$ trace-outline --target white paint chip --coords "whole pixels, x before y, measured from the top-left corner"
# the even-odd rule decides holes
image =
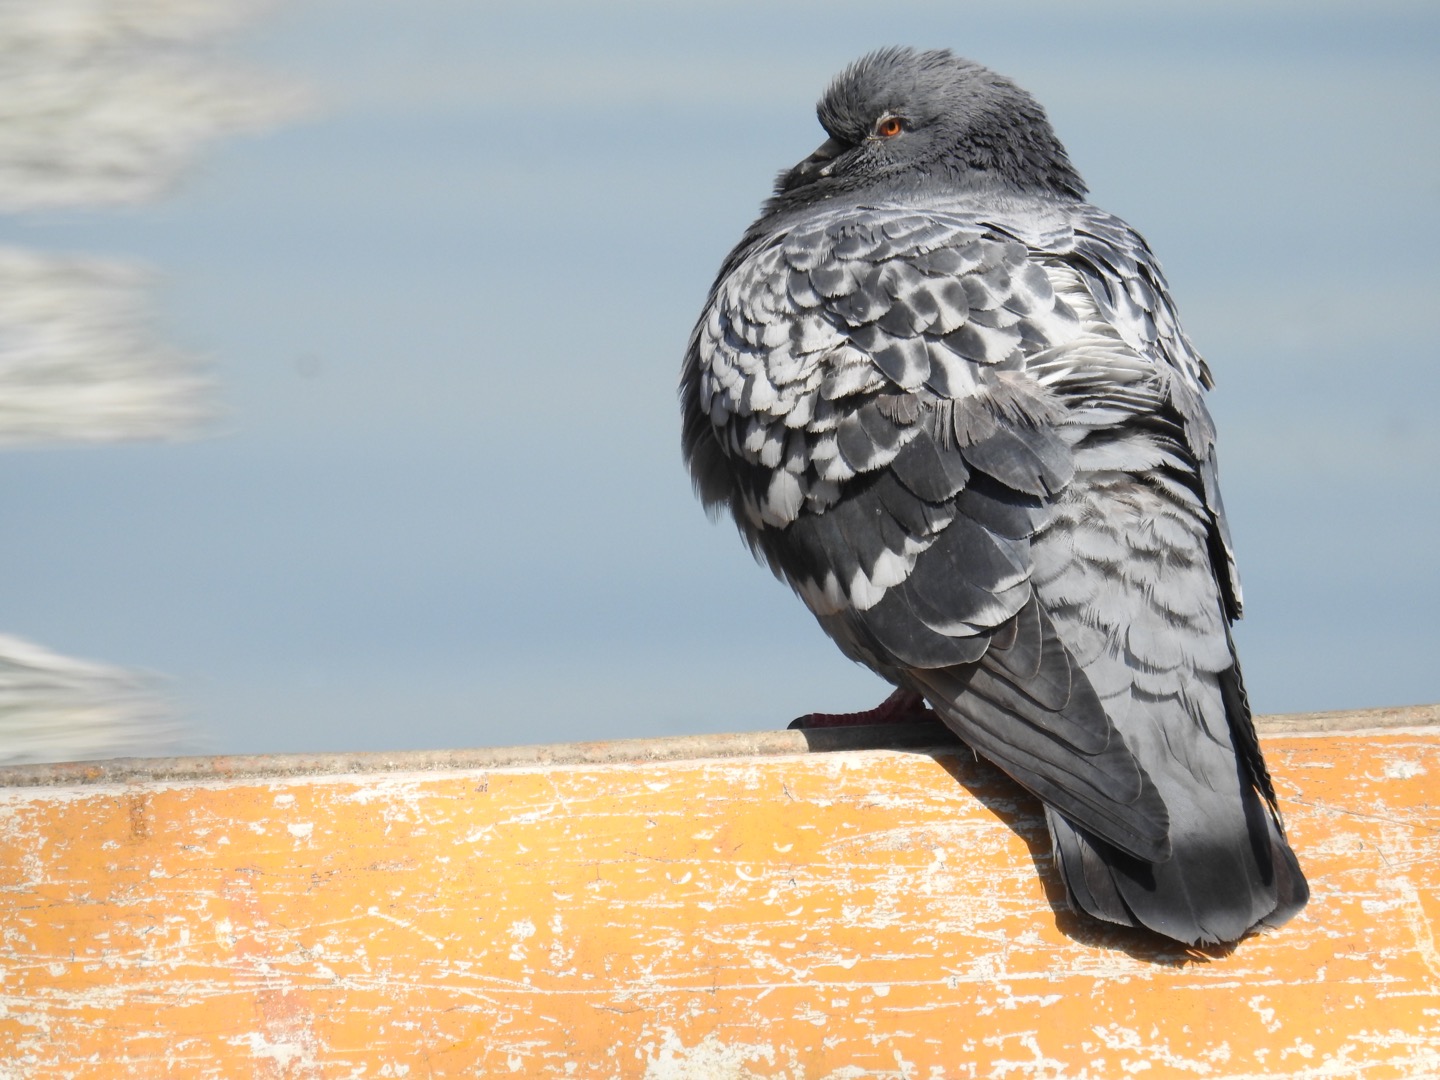
[[[1426,770],[1417,762],[1410,760],[1394,759],[1387,762],[1384,768],[1384,776],[1389,779],[1411,779],[1425,774]]]
[[[712,1035],[708,1035],[696,1046],[687,1049],[673,1030],[666,1030],[658,1048],[646,1047],[649,1052],[643,1080],[759,1080],[762,1075],[769,1076],[772,1070],[767,1068],[764,1074],[753,1071],[749,1066],[762,1060],[768,1066],[773,1066],[776,1056],[773,1046],[742,1043],[723,1044]]]

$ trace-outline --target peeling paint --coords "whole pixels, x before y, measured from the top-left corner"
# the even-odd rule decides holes
[[[0,1048],[0,1080],[132,1077],[484,1076],[808,1080],[1175,1076],[1223,1078],[1440,1076],[1439,812],[1426,781],[1440,763],[1438,740],[1402,733],[1359,740],[1279,739],[1266,748],[1287,803],[1289,829],[1316,889],[1311,909],[1285,928],[1208,957],[1053,911],[1045,897],[1054,882],[1037,810],[1000,776],[962,755],[890,752],[415,773],[21,789],[0,793]]]
[[[647,1058],[643,1080],[759,1080],[776,1075],[768,1067],[763,1074],[751,1070],[750,1064],[774,1065],[776,1056],[772,1046],[742,1043],[723,1044],[713,1036],[707,1036],[696,1046],[687,1049],[673,1031],[666,1031],[658,1049]]]

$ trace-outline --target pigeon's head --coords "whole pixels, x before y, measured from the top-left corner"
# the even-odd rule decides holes
[[[914,185],[940,185],[972,190],[997,188],[1063,198],[1083,198],[1086,189],[1039,105],[1027,92],[1005,77],[945,50],[920,51],[899,47],[879,50],[853,63],[834,80],[817,106],[818,117],[830,138],[809,157],[779,176],[771,209],[795,207],[853,191],[902,191]]]

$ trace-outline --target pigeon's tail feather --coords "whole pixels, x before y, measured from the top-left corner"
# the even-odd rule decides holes
[[[1277,832],[1272,821],[1271,826],[1271,849],[1276,878],[1276,907],[1259,923],[1266,928],[1276,928],[1282,926],[1305,907],[1310,897],[1310,889],[1296,856],[1284,837]]]
[[[1146,863],[1085,832],[1047,806],[1047,817],[1057,864],[1073,907],[1101,920],[1149,929],[1188,944],[1232,943],[1260,926],[1278,927],[1304,907],[1310,891],[1292,851],[1254,790],[1246,789],[1244,831],[1238,836],[1193,827],[1172,836],[1172,857],[1161,863]]]

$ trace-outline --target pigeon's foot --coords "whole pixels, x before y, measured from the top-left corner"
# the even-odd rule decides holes
[[[872,709],[858,712],[838,714],[811,713],[794,720],[787,726],[791,729],[892,724],[901,723],[934,722],[937,718],[929,708],[921,694],[901,689],[893,693],[879,705]]]

